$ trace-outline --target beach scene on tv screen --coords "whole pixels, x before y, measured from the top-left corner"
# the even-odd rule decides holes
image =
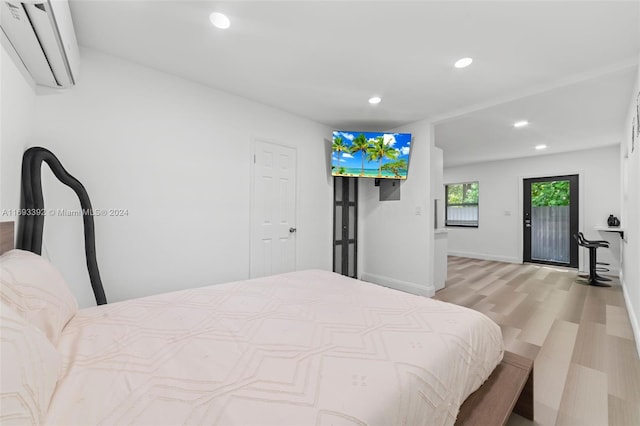
[[[405,133],[334,131],[332,149],[332,176],[406,179],[407,175],[411,142],[411,134]]]

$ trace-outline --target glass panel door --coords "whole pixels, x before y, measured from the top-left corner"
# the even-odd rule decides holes
[[[524,228],[524,240],[523,261],[529,262],[578,267],[578,247],[572,235],[578,232],[578,175],[572,175],[528,179],[524,179],[524,204],[523,208]]]

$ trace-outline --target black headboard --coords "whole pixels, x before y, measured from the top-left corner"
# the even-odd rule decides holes
[[[93,211],[88,194],[82,183],[68,173],[53,153],[43,147],[29,148],[23,155],[22,174],[21,210],[27,214],[20,216],[18,231],[17,248],[35,253],[40,255],[42,251],[42,246],[44,222],[44,202],[42,190],[41,173],[42,161],[46,162],[58,180],[73,190],[78,197],[81,205],[84,228],[86,262],[91,283],[97,304],[101,305],[107,303],[98,268],[96,257]]]

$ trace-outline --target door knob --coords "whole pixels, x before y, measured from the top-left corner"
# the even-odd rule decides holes
[[[294,233],[298,230],[295,228],[291,227],[289,230],[290,233]]]

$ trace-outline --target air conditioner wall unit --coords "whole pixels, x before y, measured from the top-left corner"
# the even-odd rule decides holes
[[[79,52],[69,7],[67,0],[1,0],[0,25],[4,34],[15,50],[29,73],[37,84],[57,88],[66,88],[74,85],[78,74]]]

